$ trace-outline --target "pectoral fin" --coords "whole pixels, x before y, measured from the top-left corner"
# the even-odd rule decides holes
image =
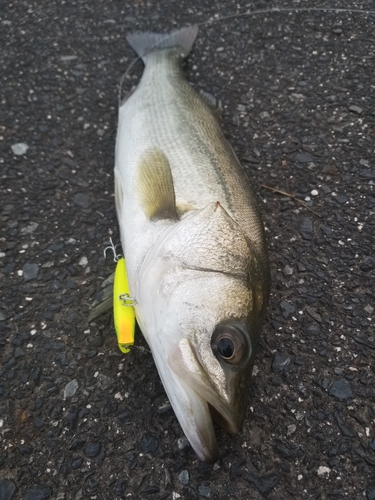
[[[172,174],[168,160],[164,153],[158,149],[151,148],[147,150],[140,158],[139,163],[137,185],[137,189],[141,206],[145,214],[150,220],[171,219],[178,219],[176,208],[175,195]]]

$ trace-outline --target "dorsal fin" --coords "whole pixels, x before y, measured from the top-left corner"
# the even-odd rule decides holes
[[[145,214],[150,220],[171,219],[178,219],[176,208],[175,195],[172,175],[168,159],[162,151],[156,148],[150,148],[144,152],[140,158],[138,168],[137,191],[141,206]]]

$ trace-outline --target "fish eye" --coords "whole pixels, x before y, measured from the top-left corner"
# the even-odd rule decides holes
[[[235,347],[233,341],[228,337],[221,337],[219,341],[217,342],[216,347],[217,351],[222,358],[227,359],[231,359],[234,354],[235,350]]]
[[[246,352],[247,345],[244,334],[240,328],[229,325],[218,325],[213,332],[211,345],[213,351],[216,356],[231,364],[238,364],[243,358]]]

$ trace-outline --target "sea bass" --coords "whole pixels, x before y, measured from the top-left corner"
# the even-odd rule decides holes
[[[139,85],[120,106],[115,158],[115,199],[122,244],[126,260],[130,292],[136,301],[135,310],[137,322],[150,348],[167,395],[186,437],[200,459],[204,461],[215,461],[218,455],[213,420],[231,434],[239,432],[242,426],[258,337],[269,294],[269,267],[264,231],[254,192],[249,184],[233,151],[223,135],[214,109],[194,91],[185,78],[181,65],[182,60],[190,51],[198,32],[198,27],[188,27],[165,35],[150,33],[133,33],[126,38],[143,61],[145,68]]]

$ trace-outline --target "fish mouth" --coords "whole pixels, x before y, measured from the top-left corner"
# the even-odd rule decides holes
[[[168,365],[173,371],[165,387],[173,408],[181,426],[192,447],[201,461],[212,463],[216,461],[219,454],[214,427],[214,423],[230,434],[237,434],[241,429],[245,412],[245,406],[237,403],[230,396],[226,400],[217,393],[206,374],[191,370],[183,361],[180,346],[176,345],[172,350],[168,358]],[[174,396],[176,390],[180,390],[176,402]],[[181,386],[173,388],[172,384]]]
[[[224,415],[223,415],[213,406],[208,402],[208,408],[210,412],[211,418],[214,423],[227,432],[231,434],[235,434],[239,432],[240,428],[233,430],[234,425],[237,425],[232,421],[233,422],[228,422]]]

